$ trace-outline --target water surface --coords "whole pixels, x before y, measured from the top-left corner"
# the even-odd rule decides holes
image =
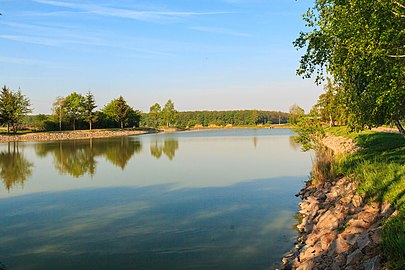
[[[71,141],[7,144],[0,145],[0,177],[3,184],[0,189],[0,261],[11,269],[245,269],[271,269],[291,247],[296,233],[293,229],[297,200],[294,196],[301,187],[310,170],[311,160],[308,153],[301,153],[298,146],[291,140],[292,133],[285,129],[232,129],[219,130]]]

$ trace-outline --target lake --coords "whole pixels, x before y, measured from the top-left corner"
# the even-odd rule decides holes
[[[298,199],[294,196],[303,186],[311,169],[311,153],[303,153],[292,139],[293,133],[288,129],[224,129],[86,140],[0,144],[0,214],[0,261],[11,270],[40,269],[202,269],[272,269],[293,246],[297,233],[294,228]]]

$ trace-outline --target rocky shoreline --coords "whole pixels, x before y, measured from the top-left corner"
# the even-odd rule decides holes
[[[90,131],[86,130],[71,131],[53,132],[40,132],[24,134],[10,135],[0,135],[0,143],[8,142],[12,142],[43,141],[66,140],[71,140],[93,138],[100,138],[120,136],[126,136],[146,134],[155,133],[160,132],[154,129],[126,129],[122,130],[94,130]]]
[[[296,226],[300,234],[296,242],[294,250],[283,258],[281,269],[296,269],[300,270],[321,269],[331,269],[335,270],[344,269],[352,270],[357,269],[375,270],[380,269],[386,269],[384,265],[385,259],[379,247],[382,240],[381,234],[382,222],[392,215],[396,215],[388,203],[377,203],[364,200],[357,192],[357,186],[348,178],[341,178],[313,186],[308,182],[298,195],[304,200],[299,204],[299,215],[302,221]],[[351,141],[340,137],[325,138],[323,144],[339,154],[359,150]]]
[[[378,248],[381,241],[381,229],[382,221],[390,216],[396,214],[387,203],[380,204],[373,202],[367,202],[357,194],[355,184],[345,178],[315,186],[308,185],[300,191],[299,196],[304,200],[299,204],[300,208],[299,213],[302,219],[297,228],[301,234],[296,243],[295,250],[283,258],[281,269],[297,269],[301,270],[320,269],[363,269],[372,270],[383,269],[384,258]]]

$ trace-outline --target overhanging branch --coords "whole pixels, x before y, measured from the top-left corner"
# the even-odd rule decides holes
[[[393,1],[394,5],[395,4],[400,8],[405,9],[405,5],[402,4],[397,1]],[[396,11],[392,11],[395,15],[400,17],[405,18],[405,14],[402,14]]]
[[[397,1],[393,1],[394,3],[400,7],[405,9],[405,5],[402,4]]]
[[[388,57],[395,58],[405,58],[405,55],[388,55]]]

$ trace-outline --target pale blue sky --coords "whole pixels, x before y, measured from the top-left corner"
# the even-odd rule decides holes
[[[51,104],[57,96],[65,96],[74,91],[84,93],[90,90],[95,94],[97,105],[101,108],[112,99],[121,95],[136,109],[147,111],[156,101],[163,105],[170,97],[178,110],[204,110],[255,109],[287,111],[292,104],[297,103],[308,111],[323,89],[314,85],[312,80],[304,80],[294,75],[303,51],[297,52],[292,43],[304,26],[301,16],[313,2],[305,0],[164,0],[155,1],[105,0],[0,0],[0,60],[0,83],[14,89],[20,88],[33,102],[34,113],[50,113]]]

